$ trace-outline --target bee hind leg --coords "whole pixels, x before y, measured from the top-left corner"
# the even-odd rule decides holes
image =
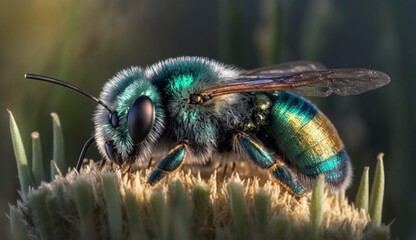
[[[146,183],[150,185],[150,186],[154,186],[170,173],[179,168],[182,164],[183,163],[186,156],[186,149],[188,148],[188,144],[187,141],[184,141],[171,150],[170,151],[169,153],[164,159],[160,161],[156,168],[151,174]]]
[[[301,185],[292,172],[284,163],[275,160],[262,145],[246,134],[242,133],[238,133],[234,135],[234,140],[238,147],[259,167],[263,169],[267,169],[271,171],[272,176],[278,181],[281,186],[298,197],[300,197],[306,193],[306,189]]]

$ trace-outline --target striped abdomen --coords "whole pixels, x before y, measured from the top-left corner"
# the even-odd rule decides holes
[[[313,178],[320,174],[325,174],[326,180],[332,187],[337,188],[344,187],[348,184],[350,176],[350,163],[342,142],[339,137],[337,131],[327,117],[308,101],[299,96],[289,92],[279,92],[277,97],[274,98],[271,114],[272,126],[272,134],[277,141],[280,149],[284,155],[288,157],[298,170],[299,173],[305,176],[300,178],[303,183],[308,185],[308,179]]]

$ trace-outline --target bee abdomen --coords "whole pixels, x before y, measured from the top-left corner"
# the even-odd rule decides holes
[[[349,178],[350,173],[350,164],[347,154],[335,128],[325,115],[321,112],[311,103],[297,95],[287,92],[281,92],[275,100],[272,112],[272,124],[273,134],[283,154],[289,158],[301,174],[307,179],[314,178],[320,174],[324,174],[327,182],[335,188],[345,185]]]

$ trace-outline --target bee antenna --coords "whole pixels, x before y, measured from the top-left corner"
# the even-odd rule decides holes
[[[43,81],[55,84],[68,88],[81,94],[91,99],[104,107],[111,113],[113,112],[106,104],[99,99],[93,96],[84,90],[76,86],[64,81],[57,79],[41,75],[35,74],[30,74],[26,73],[25,76],[26,79],[31,79],[36,80]]]
[[[92,137],[88,139],[84,145],[80,154],[79,158],[77,162],[76,168],[77,172],[81,172],[80,171],[84,158],[89,147],[95,140],[95,137]]]

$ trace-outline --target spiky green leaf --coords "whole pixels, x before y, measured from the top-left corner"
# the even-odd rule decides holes
[[[322,227],[323,215],[323,211],[324,191],[324,187],[325,179],[324,175],[320,174],[317,178],[313,187],[311,204],[310,207],[310,219],[313,230],[316,238],[319,236],[321,225]]]
[[[232,219],[233,219],[235,230],[235,239],[247,239],[248,235],[246,212],[245,196],[244,195],[243,187],[241,183],[231,182],[228,186],[227,191],[228,189],[228,194],[230,199]]]
[[[15,206],[10,206],[10,222],[11,232],[13,239],[20,240],[24,240],[28,239],[27,234],[26,236],[27,230],[24,221],[21,215]]]
[[[44,168],[42,152],[41,147],[41,143],[40,139],[39,134],[38,132],[32,132],[31,136],[32,140],[32,170],[34,178],[35,183],[36,181],[36,186],[39,186],[42,180],[46,180]]]
[[[79,178],[73,182],[70,187],[72,194],[73,198],[74,198],[77,210],[80,220],[79,224],[80,238],[86,240],[96,239],[96,236],[94,228],[94,197],[92,194],[92,190],[91,186],[85,178]]]
[[[117,181],[113,173],[104,173],[102,176],[102,183],[104,198],[106,206],[107,212],[107,219],[109,226],[110,231],[111,239],[121,239],[123,235],[122,232],[122,218],[121,203],[120,194],[118,190],[118,186]]]
[[[57,165],[60,171],[64,174],[67,172],[64,154],[64,143],[62,130],[60,120],[57,113],[51,113],[52,120],[53,124],[53,159]]]
[[[31,176],[31,172],[28,163],[26,155],[25,150],[21,137],[20,132],[11,111],[7,110],[9,114],[10,124],[10,128],[13,145],[17,166],[22,196],[23,200],[27,200],[27,194],[30,186],[35,186]]]
[[[375,173],[371,190],[370,201],[369,212],[373,223],[377,226],[381,225],[382,213],[382,209],[384,194],[384,186],[385,182],[384,169],[383,158],[384,154],[380,153],[377,157],[377,162],[376,169]]]
[[[369,167],[365,167],[362,175],[359,187],[357,193],[355,203],[357,207],[363,209],[367,212],[368,212],[369,192]]]
[[[269,219],[271,204],[271,200],[270,196],[267,192],[263,191],[258,191],[254,196],[254,211],[256,223],[256,225],[259,236],[265,236],[263,235],[267,232],[268,222],[269,224]]]

